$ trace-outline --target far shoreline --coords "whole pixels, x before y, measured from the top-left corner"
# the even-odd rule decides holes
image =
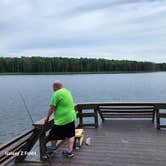
[[[5,76],[20,75],[79,75],[83,74],[81,75],[88,74],[129,74],[136,73],[134,74],[145,73],[153,73],[162,72],[166,72],[166,71],[113,71],[107,72],[103,71],[105,72],[24,72],[26,73],[20,72],[8,72],[0,73],[0,76]]]

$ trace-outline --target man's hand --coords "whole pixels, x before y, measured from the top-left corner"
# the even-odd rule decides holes
[[[49,117],[46,117],[44,121],[46,123],[48,123],[49,119]]]
[[[54,106],[50,106],[50,108],[49,108],[47,117],[45,118],[45,122],[46,124],[49,120],[49,118],[53,112],[55,108]]]

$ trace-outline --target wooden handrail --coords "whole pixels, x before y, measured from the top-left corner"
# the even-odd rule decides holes
[[[1,145],[0,146],[0,151],[4,150],[6,148],[15,143],[19,140],[23,138],[33,132],[35,128],[34,127],[32,128],[27,130],[22,133],[11,140]]]
[[[1,165],[5,165],[9,162],[16,158],[16,159],[18,158],[19,160],[20,156],[10,155],[11,151],[14,155],[15,152],[24,151],[29,152],[32,148],[34,144],[37,140],[38,139],[37,135],[33,140],[30,138],[33,138],[34,134],[39,132],[33,127],[33,128],[27,130],[20,134],[20,135],[5,143],[0,146],[0,152],[1,150],[0,157],[0,163]],[[27,154],[26,153],[23,157],[21,154],[21,158],[23,159],[25,158]]]
[[[119,110],[123,109],[124,110],[134,110],[132,109],[137,110],[142,110],[142,109],[146,110],[150,110],[154,108],[154,106],[149,107],[151,106],[145,106],[139,107],[141,106],[137,107],[139,106],[122,106],[124,107],[120,106],[101,106],[98,108],[103,109],[107,110],[105,109],[113,110]]]
[[[10,154],[10,152],[16,152],[22,148],[24,146],[25,146],[28,139],[25,140],[17,145],[18,146],[14,147],[7,152],[8,153]],[[2,162],[9,158],[10,158],[11,155],[6,155],[6,151],[5,153],[4,151],[0,157],[0,162]]]
[[[76,104],[76,108],[84,106],[86,107],[86,106],[90,107],[101,106],[166,106],[166,101],[162,101],[164,102],[94,102],[88,103],[90,102],[84,103],[78,103]]]

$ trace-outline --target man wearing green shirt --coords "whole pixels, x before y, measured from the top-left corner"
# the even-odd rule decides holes
[[[66,138],[68,138],[68,150],[64,150],[63,153],[63,154],[68,157],[72,157],[75,155],[71,152],[73,151],[73,146],[75,139],[75,126],[74,122],[76,119],[76,114],[74,108],[74,104],[72,96],[70,92],[66,89],[65,89],[60,81],[55,81],[53,85],[53,88],[54,92],[51,99],[50,103],[50,107],[48,111],[48,114],[45,120],[46,124],[49,120],[49,118],[53,112],[54,116],[54,125],[49,134],[48,139],[49,140],[51,140],[51,144],[53,148],[56,148],[56,144],[57,140],[62,140]]]

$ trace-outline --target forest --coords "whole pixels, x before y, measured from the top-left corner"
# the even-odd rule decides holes
[[[53,72],[112,72],[117,71],[131,72],[152,71],[166,71],[166,63],[162,63],[142,62],[138,61],[120,60],[116,60],[89,58],[77,58],[55,57],[0,57],[0,73],[32,73]]]

